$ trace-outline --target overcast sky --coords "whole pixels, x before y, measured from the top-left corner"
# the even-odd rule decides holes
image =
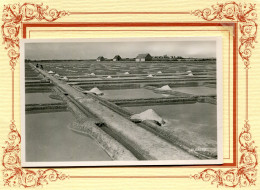
[[[166,54],[169,56],[173,56],[192,57],[203,58],[216,57],[216,41],[164,41],[142,42],[137,42],[66,42],[60,43],[62,42],[27,43],[25,45],[25,58],[33,60],[70,59],[94,59],[99,56],[103,56],[106,58],[112,58],[116,55],[119,55],[123,58],[132,58],[136,57],[139,53],[149,53],[153,56],[161,56]]]

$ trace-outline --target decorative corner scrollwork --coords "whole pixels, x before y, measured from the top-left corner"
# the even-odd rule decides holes
[[[15,120],[13,118],[9,127],[10,131],[8,135],[8,139],[5,143],[2,160],[4,185],[11,186],[35,187],[47,184],[52,181],[63,180],[70,177],[61,173],[54,169],[37,170],[25,169],[21,167],[21,160],[20,156],[21,152],[21,137],[19,132],[15,124]],[[47,6],[43,6],[43,4],[25,3],[21,5],[19,4],[5,5],[4,7],[2,19],[3,23],[1,27],[3,42],[5,44],[5,48],[8,52],[8,56],[10,59],[9,63],[12,71],[14,71],[20,56],[19,33],[20,35],[21,24],[26,21],[34,20],[52,22],[70,13],[63,11],[59,11],[55,9],[51,9]]]
[[[226,19],[226,20],[239,22],[239,27],[241,36],[240,37],[239,54],[248,70],[250,63],[250,58],[252,54],[252,50],[255,46],[253,45],[257,42],[256,39],[258,26],[256,22],[257,18],[257,14],[255,6],[255,4],[246,4],[242,5],[241,3],[232,2],[228,2],[226,3],[221,3],[216,5],[212,5],[211,8],[204,8],[206,9],[192,11],[191,14],[192,14],[201,18],[207,21],[222,20]]]
[[[252,54],[252,50],[255,46],[258,26],[256,22],[257,18],[257,14],[255,4],[244,4],[233,2],[229,2],[225,3],[221,3],[216,5],[212,5],[211,8],[206,8],[202,10],[195,10],[190,13],[201,18],[207,21],[221,20],[225,20],[234,21],[239,23],[239,27],[240,35],[239,42],[240,42],[238,51],[240,56],[243,62],[247,71],[250,67],[250,58]],[[197,174],[190,176],[197,180],[209,181],[213,184],[216,182],[217,186],[234,187],[240,186],[241,187],[255,185],[257,172],[258,158],[256,150],[250,129],[249,121],[247,118],[238,139],[239,140],[240,150],[241,156],[237,168],[229,169],[225,171],[221,170],[210,169],[206,169],[202,171]],[[246,88],[247,92],[249,90]]]
[[[59,11],[56,9],[49,9],[49,7],[42,4],[26,3],[20,5],[18,2],[17,4],[5,5],[3,11],[2,19],[3,23],[1,27],[3,42],[5,45],[5,47],[8,51],[8,56],[10,59],[9,63],[13,71],[19,59],[20,55],[19,36],[22,22],[27,22],[33,20],[52,22],[64,16],[70,14],[65,11]]]

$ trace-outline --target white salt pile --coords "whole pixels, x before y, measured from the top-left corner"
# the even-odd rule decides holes
[[[109,75],[109,76],[106,77],[109,79],[113,78]]]
[[[56,77],[57,77],[57,78],[61,76],[57,73],[53,76]]]
[[[141,114],[135,114],[130,117],[131,120],[135,120],[139,121],[150,120],[154,121],[160,125],[166,124],[165,123],[165,122],[153,109],[149,109],[145,111],[140,113]]]
[[[153,75],[151,74],[150,74],[146,77],[151,77],[152,79]]]
[[[193,74],[191,73],[189,73],[188,76],[193,76]]]
[[[50,70],[48,73],[51,74],[53,74],[56,73]]]
[[[93,88],[92,88],[89,92],[93,93],[97,95],[101,95],[105,94],[96,87],[95,87]]]
[[[189,70],[188,72],[187,70],[187,73],[191,73],[193,72]]]
[[[162,72],[160,71],[157,72],[158,74],[162,74]]]
[[[94,76],[95,76],[95,73],[92,73],[89,75]]]
[[[128,72],[123,73],[126,75],[127,75],[130,73]]]
[[[160,88],[157,88],[157,90],[167,90],[165,91],[169,90],[173,90],[168,86],[170,85],[165,85]]]
[[[65,76],[64,76],[60,78],[61,80],[68,81],[69,79]]]

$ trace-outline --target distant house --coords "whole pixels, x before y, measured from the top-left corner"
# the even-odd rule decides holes
[[[152,60],[152,56],[148,53],[144,54],[140,54],[136,57],[135,61],[136,59],[136,63],[137,62],[151,61]]]
[[[106,59],[102,56],[100,56],[95,60],[98,61],[104,61]]]
[[[118,55],[116,55],[113,59],[113,61],[120,61],[122,58]]]
[[[169,56],[165,55],[163,56],[163,60],[169,60],[171,58]]]
[[[152,60],[157,61],[159,60],[159,56],[154,56],[153,55]]]

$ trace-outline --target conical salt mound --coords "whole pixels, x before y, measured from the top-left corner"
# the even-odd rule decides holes
[[[173,90],[168,86],[170,85],[165,85],[160,88],[157,88],[157,90]]]
[[[109,79],[113,78],[109,75],[109,76],[106,77]]]
[[[95,76],[95,73],[92,73],[89,75],[94,76]]]
[[[54,72],[50,70],[48,73],[50,74],[54,74]]]
[[[88,92],[91,92],[97,95],[101,95],[105,94],[96,87],[95,87],[93,88]]]
[[[146,77],[154,77],[152,76],[154,75],[150,74]]]
[[[159,124],[161,125],[165,123],[165,122],[153,109],[149,109],[145,111],[140,113],[141,114],[135,114],[130,117],[131,120],[135,120],[139,121],[150,120],[154,121]]]
[[[187,73],[191,73],[193,71],[188,70],[190,71],[187,71]]]
[[[69,79],[65,76],[64,76],[60,78],[61,80],[68,81]]]
[[[191,73],[189,73],[188,76],[193,76],[193,74]]]
[[[56,73],[54,76],[55,77],[60,77],[60,75]]]
[[[130,72],[125,72],[124,74],[128,75],[129,73]]]
[[[157,72],[158,74],[162,74],[162,72],[160,71]]]

